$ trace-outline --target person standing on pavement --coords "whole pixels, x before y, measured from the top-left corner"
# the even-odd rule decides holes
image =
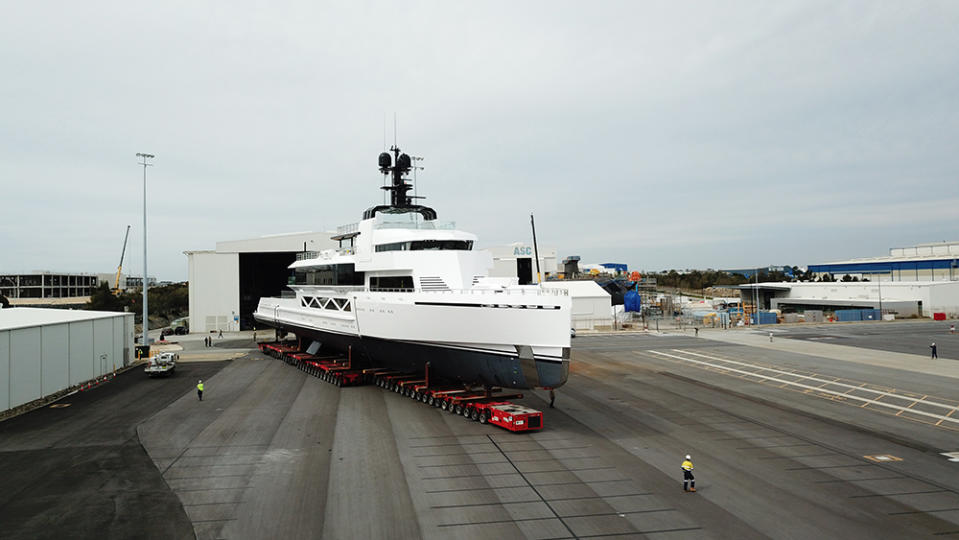
[[[219,338],[222,338],[223,336],[222,328],[221,330],[220,328],[218,335]]]
[[[550,399],[549,406],[550,408],[554,408],[555,395],[554,390],[555,389],[551,388],[549,390],[549,395]]]
[[[684,492],[695,492],[695,480],[692,472],[694,467],[693,466],[690,455],[686,455],[681,467],[683,472],[683,486]]]
[[[198,400],[202,402],[202,397],[204,389],[204,385],[202,382],[202,380],[198,380],[198,383],[196,387],[197,389]]]
[[[931,357],[932,359],[936,359],[938,358],[937,351],[937,346],[935,342],[934,342],[930,345],[931,351]]]

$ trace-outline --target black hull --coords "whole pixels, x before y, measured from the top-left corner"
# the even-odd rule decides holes
[[[311,340],[321,343],[320,354],[333,352],[352,355],[353,365],[367,367],[383,367],[408,372],[423,372],[428,362],[431,376],[471,384],[527,389],[539,387],[557,388],[566,383],[569,366],[569,349],[564,349],[564,358],[554,360],[534,359],[530,353],[519,350],[515,355],[447,347],[429,344],[388,340],[376,338],[327,332],[316,329],[262,321],[259,322],[293,334],[304,341],[303,346],[308,346]]]

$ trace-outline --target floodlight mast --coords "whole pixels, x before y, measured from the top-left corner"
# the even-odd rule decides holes
[[[136,156],[142,160],[138,163],[143,166],[143,272],[142,295],[143,306],[142,323],[142,344],[149,347],[148,332],[148,291],[147,268],[147,211],[146,168],[153,165],[146,160],[155,158],[154,155],[146,153],[137,153]]]

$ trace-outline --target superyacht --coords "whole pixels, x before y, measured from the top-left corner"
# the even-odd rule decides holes
[[[300,253],[290,268],[293,274],[290,286],[296,297],[261,298],[253,316],[258,322],[292,334],[321,352],[351,352],[354,362],[413,372],[429,364],[430,375],[474,385],[520,388],[557,388],[566,382],[569,370],[571,303],[566,291],[519,284],[517,278],[488,277],[493,262],[490,252],[473,250],[478,237],[439,220],[434,209],[413,203],[409,174],[413,167],[411,157],[395,147],[379,155],[379,170],[388,178],[383,187],[390,195],[390,203],[368,208],[360,222],[337,228],[338,249]]]

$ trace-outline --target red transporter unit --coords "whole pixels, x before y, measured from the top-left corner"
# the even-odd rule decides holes
[[[542,416],[543,412],[509,402],[496,403],[484,404],[488,406],[488,421],[493,424],[514,432],[536,430],[542,429],[543,425]]]
[[[360,385],[371,382],[383,388],[413,399],[484,424],[489,423],[513,432],[535,431],[543,429],[543,415],[541,411],[513,403],[509,399],[522,399],[524,395],[503,393],[501,388],[492,387],[480,389],[448,381],[431,381],[428,363],[425,373],[411,373],[382,368],[355,369],[352,365],[351,349],[347,358],[338,355],[322,356],[299,351],[299,347],[275,343],[259,343],[260,350],[322,380],[340,386]]]

